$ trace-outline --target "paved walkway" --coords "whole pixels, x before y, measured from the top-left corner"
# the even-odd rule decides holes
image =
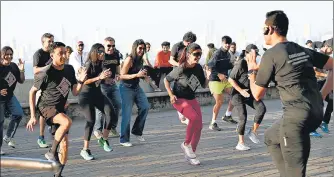
[[[149,177],[164,176],[187,176],[191,177],[198,176],[213,177],[217,176],[240,177],[244,176],[251,177],[259,176],[260,177],[278,177],[279,175],[263,143],[263,136],[264,130],[270,126],[273,122],[281,117],[281,103],[277,100],[269,100],[265,102],[268,111],[265,117],[259,132],[261,140],[261,144],[257,145],[253,144],[249,139],[246,139],[246,143],[251,146],[252,150],[245,152],[236,151],[237,135],[235,131],[235,125],[224,123],[219,119],[219,126],[224,130],[220,132],[214,132],[208,128],[211,117],[212,106],[202,107],[204,125],[202,135],[197,154],[202,164],[196,167],[187,164],[184,160],[182,151],[180,145],[184,138],[185,132],[185,126],[179,123],[175,110],[149,114],[144,132],[147,142],[141,143],[132,138],[135,147],[123,147],[118,144],[119,139],[111,139],[114,151],[108,153],[103,151],[97,144],[95,138],[91,143],[91,150],[97,159],[89,162],[84,161],[79,154],[83,144],[84,121],[80,120],[74,121],[70,136],[70,140],[69,161],[64,171],[63,175],[67,177],[127,176],[145,176]],[[318,176],[325,177],[334,176],[333,167],[333,151],[334,143],[333,134],[327,134],[321,139],[312,139],[312,147],[307,172],[307,176]],[[28,133],[24,128],[20,128],[17,132],[16,140],[17,145],[16,149],[10,149],[4,144],[4,151],[10,156],[14,156],[34,158],[44,158],[44,153],[48,150],[37,148],[36,139],[38,135],[38,130],[32,133]],[[53,176],[48,172],[44,172],[1,168],[1,176],[21,177],[34,176]],[[330,125],[330,130],[334,131],[333,120]],[[226,105],[223,105],[220,116],[226,109]],[[249,114],[253,115],[253,111],[249,110]],[[251,126],[250,120],[247,126]],[[233,116],[238,116],[235,112]]]

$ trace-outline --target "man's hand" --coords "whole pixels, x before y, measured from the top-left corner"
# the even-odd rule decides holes
[[[170,101],[172,105],[173,104],[176,103],[177,97],[175,95],[171,95],[170,97]]]
[[[120,78],[119,74],[116,74],[115,77],[116,82],[117,82],[121,79]]]
[[[224,74],[218,73],[218,76],[221,81],[226,81],[227,78]]]
[[[26,129],[30,131],[34,131],[33,130],[34,125],[36,125],[37,121],[35,117],[31,117],[29,121],[26,126]]]
[[[257,65],[256,60],[257,55],[255,50],[253,48],[250,53],[250,57],[248,58],[246,57],[247,64],[248,66],[248,70],[258,70],[259,66]]]
[[[250,95],[248,92],[248,89],[243,89],[240,93],[243,97],[247,98],[251,96]]]
[[[7,89],[4,89],[0,90],[1,97],[2,96],[6,96],[7,94]]]
[[[20,59],[19,58],[19,63],[17,64],[20,71],[24,71],[24,67],[25,61],[23,61]]]

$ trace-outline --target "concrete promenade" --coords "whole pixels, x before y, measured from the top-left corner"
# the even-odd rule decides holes
[[[260,128],[259,133],[261,143],[257,145],[252,143],[247,137],[245,142],[253,149],[242,152],[235,150],[237,139],[236,126],[221,121],[221,117],[226,110],[227,105],[225,103],[220,113],[218,124],[224,130],[220,132],[213,131],[208,128],[212,113],[212,106],[202,106],[203,118],[203,127],[202,136],[198,147],[197,156],[201,162],[201,166],[192,166],[185,162],[183,154],[179,144],[184,140],[185,132],[185,125],[181,124],[177,118],[177,114],[175,110],[149,113],[146,124],[144,135],[146,142],[140,143],[132,136],[133,147],[123,147],[118,144],[119,139],[109,139],[115,151],[108,153],[98,146],[95,138],[91,142],[91,150],[96,159],[88,162],[83,160],[79,154],[83,145],[84,119],[76,119],[70,131],[70,139],[69,160],[67,165],[64,170],[63,176],[70,177],[82,177],[119,176],[129,177],[136,176],[156,177],[167,176],[186,176],[193,177],[197,176],[210,177],[222,176],[231,177],[278,177],[279,175],[269,155],[263,142],[263,134],[266,128],[270,126],[277,120],[281,118],[282,113],[281,108],[281,104],[279,100],[264,100],[267,107],[267,112]],[[334,138],[333,133],[328,134],[324,134],[319,130],[325,137],[318,139],[312,138],[312,147],[307,172],[307,176],[312,176],[327,177],[334,176],[333,167],[333,156]],[[49,149],[40,149],[36,143],[39,129],[37,125],[33,133],[27,132],[24,127],[20,127],[15,138],[17,146],[14,150],[4,144],[3,149],[7,154],[7,156],[14,156],[32,158],[40,158],[44,159],[44,154]],[[49,172],[45,172],[24,170],[1,168],[1,177],[25,177],[29,176],[40,177],[48,177],[53,175]],[[249,114],[248,127],[252,125],[252,117],[255,112],[248,108]],[[333,120],[330,124],[329,129],[334,132]],[[51,143],[48,135],[46,139],[48,143]],[[236,111],[232,114],[237,118]],[[132,124],[135,118],[133,115]]]

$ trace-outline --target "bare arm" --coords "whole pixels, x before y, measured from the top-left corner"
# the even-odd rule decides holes
[[[41,67],[39,67],[35,66],[34,68],[33,66],[33,71],[34,75],[40,73],[40,72],[44,72],[47,68],[47,66]]]
[[[321,89],[322,98],[325,99],[328,94],[333,90],[333,70],[330,70],[328,74],[328,76],[324,85]]]
[[[171,56],[169,60],[169,63],[174,66],[179,66],[179,63],[175,61],[173,56]]]
[[[75,84],[73,87],[72,91],[72,95],[75,96],[79,95],[79,94],[81,91],[83,84],[77,83],[79,84]]]
[[[29,102],[31,117],[31,119],[36,119],[35,112],[35,104],[36,94],[38,90],[35,86],[32,86],[32,87],[29,92]]]
[[[120,79],[124,80],[128,80],[133,79],[139,76],[136,75],[138,74],[127,74],[132,64],[131,62],[131,58],[129,57],[127,57],[123,63],[123,65],[121,69],[120,75]]]
[[[169,81],[168,82],[166,78],[164,78],[164,84],[169,96],[172,97],[174,95],[171,89]]]
[[[238,85],[234,79],[230,78],[228,78],[228,82],[232,85],[232,87],[240,93],[242,92],[242,90],[239,85]]]

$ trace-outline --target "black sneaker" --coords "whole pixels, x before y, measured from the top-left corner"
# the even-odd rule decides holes
[[[59,162],[58,153],[56,154],[58,155],[53,154],[52,152],[48,151],[45,155],[46,159],[50,161],[52,161]]]
[[[217,123],[211,123],[209,127],[209,129],[216,131],[221,131],[222,129],[218,127]]]
[[[223,120],[229,123],[235,124],[239,123],[237,121],[233,120],[232,116],[226,116],[226,114],[223,118]]]

